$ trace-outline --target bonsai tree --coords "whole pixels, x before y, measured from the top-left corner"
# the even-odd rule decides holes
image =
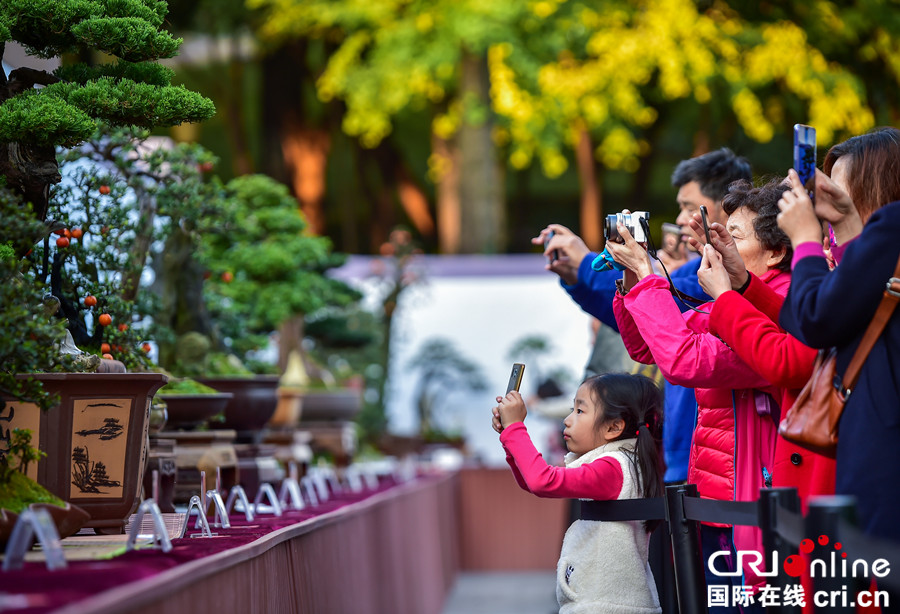
[[[181,42],[162,29],[167,10],[167,2],[148,0],[0,0],[0,59],[8,41],[20,42],[32,56],[45,59],[69,53],[84,57],[94,51],[102,52],[118,61],[92,66],[82,62],[66,65],[51,73],[25,66],[14,69],[8,77],[0,70],[0,174],[6,178],[8,186],[23,195],[38,219],[44,220],[48,209],[48,187],[60,181],[55,146],[73,147],[91,137],[98,123],[117,126],[161,127],[204,120],[215,113],[212,102],[198,94],[170,84],[173,72],[154,61],[175,56]]]
[[[62,236],[56,242],[47,241],[37,250],[45,264],[40,272],[42,281],[49,283],[58,298],[76,344],[81,348],[113,356],[131,369],[145,366],[151,327],[143,320],[149,316],[156,322],[153,333],[165,339],[171,337],[158,315],[163,309],[157,296],[141,289],[149,283],[144,277],[148,264],[168,245],[172,256],[180,253],[177,245],[184,244],[189,254],[198,249],[204,226],[216,223],[222,184],[209,172],[213,167],[213,156],[197,145],[173,145],[168,139],[150,138],[146,131],[129,129],[103,129],[79,147],[65,152],[59,158],[64,181],[52,190],[50,209]]]
[[[461,390],[481,391],[487,389],[487,383],[478,365],[465,358],[449,340],[436,338],[424,342],[417,353],[407,364],[407,371],[419,372],[416,400],[421,432],[426,441],[442,440],[447,438],[445,417],[448,411],[448,397]]]
[[[65,335],[64,322],[52,319],[44,306],[44,298],[49,292],[49,286],[36,282],[33,274],[34,264],[32,260],[19,258],[16,254],[16,238],[40,233],[44,225],[32,216],[27,205],[22,205],[21,198],[0,184],[0,219],[4,220],[0,233],[0,295],[0,358],[0,418],[5,417],[3,397],[36,403],[45,408],[53,406],[53,399],[44,393],[40,384],[32,380],[16,378],[16,373],[28,373],[39,369],[45,371],[70,370],[72,366],[70,358],[59,353],[58,345]]]
[[[204,237],[201,258],[207,269],[205,296],[211,316],[217,327],[219,348],[226,348],[244,359],[250,352],[265,346],[269,334],[279,329],[279,364],[283,368],[291,351],[298,351],[305,357],[301,342],[304,336],[305,319],[327,309],[337,310],[354,305],[361,297],[360,293],[341,281],[327,276],[327,270],[344,264],[345,256],[333,252],[330,239],[308,235],[306,222],[297,202],[283,185],[264,175],[246,175],[232,180],[225,187],[222,215]],[[307,359],[307,371],[315,374],[316,368]]]
[[[63,506],[63,501],[26,476],[29,464],[33,462],[38,462],[45,454],[31,445],[32,435],[30,430],[14,429],[7,434],[8,448],[4,451],[0,450],[0,510],[8,510],[15,513],[20,513],[29,505],[33,503],[49,503],[54,505]]]

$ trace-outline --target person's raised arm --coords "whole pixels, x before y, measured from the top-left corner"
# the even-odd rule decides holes
[[[900,203],[895,202],[880,208],[870,217],[860,238],[849,245],[841,263],[831,272],[823,255],[815,254],[813,250],[795,252],[792,283],[780,316],[781,326],[814,349],[847,345],[866,328],[872,319],[883,294],[887,280],[891,277],[897,262],[900,246],[897,237],[900,226]],[[800,217],[796,209],[803,206],[810,213],[812,203],[801,201],[805,194],[793,194],[793,200],[786,199],[789,192],[785,192],[785,197],[779,203],[785,217],[779,216],[779,224],[794,242],[793,229],[782,225]],[[807,220],[807,232],[812,224]]]

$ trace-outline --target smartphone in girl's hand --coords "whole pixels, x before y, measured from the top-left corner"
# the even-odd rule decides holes
[[[525,365],[521,363],[515,363],[512,368],[512,371],[510,376],[506,393],[508,393],[513,390],[518,391],[522,382]]]

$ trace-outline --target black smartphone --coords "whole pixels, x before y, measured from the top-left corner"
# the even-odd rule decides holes
[[[711,240],[710,235],[708,221],[708,213],[706,205],[701,205],[700,208],[701,217],[706,241],[707,244],[711,244]]]
[[[555,236],[555,231],[550,230],[547,235],[544,242],[544,247],[545,251],[546,251],[552,238]],[[549,263],[551,264],[558,259],[558,250],[553,250],[548,258]]]
[[[513,390],[518,391],[522,382],[525,365],[521,363],[514,363],[512,369],[507,388],[506,393],[508,393]]]
[[[817,163],[816,142],[816,131],[814,127],[802,124],[794,124],[794,137],[793,154],[794,158],[793,167],[798,174],[801,182],[806,188],[814,203],[815,189],[815,172]]]

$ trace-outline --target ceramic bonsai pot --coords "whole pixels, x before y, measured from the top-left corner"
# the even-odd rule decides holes
[[[362,394],[360,390],[352,388],[339,388],[328,390],[308,390],[304,392],[303,403],[302,422],[352,421],[362,408]]]
[[[43,412],[34,404],[8,399],[2,414],[6,428],[26,428],[32,430],[32,444],[48,455],[29,468],[28,475],[61,499],[84,509],[91,516],[86,526],[102,532],[120,532],[138,503],[146,452],[150,403],[153,394],[169,380],[166,375],[155,373],[49,373],[17,376],[40,380],[48,392],[59,396],[59,404]]]
[[[47,511],[52,519],[61,539],[75,534],[91,519],[90,515],[84,510],[77,506],[67,503],[62,506],[45,503],[33,503],[27,506],[31,509],[43,509]],[[19,515],[8,510],[0,509],[0,547],[5,548]]]
[[[233,429],[239,433],[260,431],[273,415],[278,401],[277,392],[279,377],[275,375],[258,375],[249,377],[214,377],[194,378],[199,382],[225,393],[231,393],[233,397],[224,408],[225,420],[218,427],[224,429]]]
[[[178,430],[191,430],[205,425],[210,418],[222,412],[234,396],[230,393],[214,393],[208,394],[182,395],[178,394],[168,395],[157,395],[157,398],[166,403],[167,419],[161,432],[168,432]]]

